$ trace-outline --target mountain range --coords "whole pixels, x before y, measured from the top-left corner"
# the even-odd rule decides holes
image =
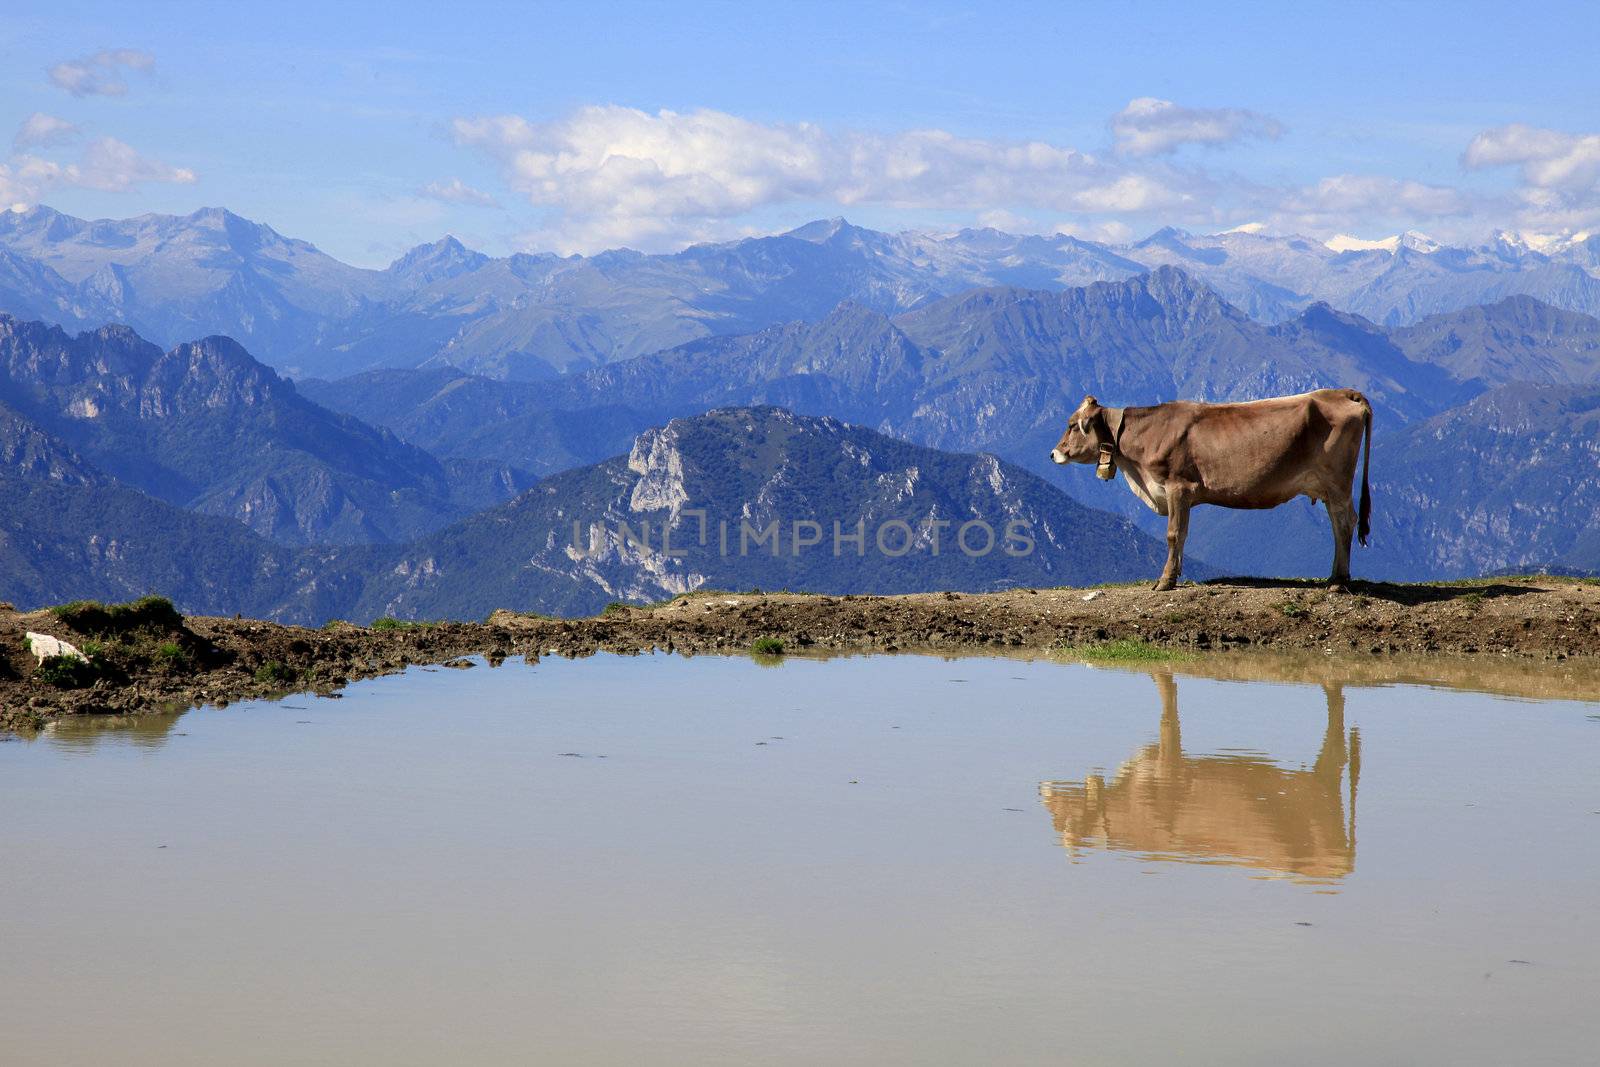
[[[210,337],[163,351],[124,326],[107,326],[75,336],[39,322],[22,322],[0,312],[0,447],[12,472],[33,472],[62,484],[123,485],[196,512],[231,517],[266,537],[289,543],[401,542],[510,497],[532,482],[525,473],[494,462],[438,459],[392,434],[317,405],[227,337]]]
[[[1394,325],[1298,296],[1257,319],[1213,286],[1277,239],[1237,233],[1202,239],[1169,231],[1127,248],[972,230],[946,237],[876,234],[837,222],[662,258],[629,253],[492,260],[449,240],[415,250],[384,271],[361,271],[225,212],[90,224],[40,209],[0,215],[0,312],[50,306],[57,321],[112,314],[90,296],[110,294],[177,331],[233,314],[255,342],[349,355],[370,344],[385,365],[337,379],[286,376],[227,335],[155,345],[128,326],[97,324],[80,334],[0,313],[0,475],[9,505],[0,523],[0,596],[23,601],[161,589],[197,605],[313,621],[334,614],[456,614],[499,605],[568,612],[710,584],[859,591],[1094,580],[1153,571],[1164,526],[1122,489],[1045,458],[1070,412],[1087,392],[1110,404],[1243,399],[1333,385],[1361,388],[1376,408],[1374,548],[1355,561],[1365,576],[1420,578],[1543,565],[1600,570],[1593,526],[1592,398],[1600,391],[1600,319],[1520,293]],[[683,497],[690,488],[730,518],[847,516],[923,529],[949,515],[1024,512],[1052,530],[1042,559],[910,565],[833,558],[654,558],[601,535],[598,553],[570,551],[570,519],[588,517],[605,528],[662,516],[639,501]],[[1189,538],[1197,572],[1306,574],[1325,570],[1328,536],[1321,512],[1293,505],[1260,514],[1203,509]],[[595,344],[583,358],[533,368],[516,343],[472,330],[519,329],[569,296],[586,329],[636,315],[630,350]],[[1348,272],[1357,256],[1446,263],[1450,252],[1411,234],[1387,246],[1296,252]],[[1505,248],[1503,276],[1529,279],[1539,263],[1590,272],[1585,242],[1558,249]],[[518,290],[535,266],[579,287],[550,304]],[[1121,544],[1118,560],[1073,561],[1074,529]],[[1181,248],[1197,255],[1195,272],[1155,261]],[[39,298],[73,274],[93,284]],[[476,344],[497,355],[473,372]],[[399,292],[417,314],[395,318]],[[162,560],[165,538],[183,560]]]
[[[1404,430],[1507,383],[1577,386],[1600,384],[1600,320],[1521,297],[1428,318],[1411,327],[1388,329],[1319,303],[1274,326],[1256,322],[1178,269],[1160,268],[1125,280],[1060,291],[982,289],[947,298],[892,318],[856,304],[843,304],[819,322],[789,324],[740,337],[712,338],[546,383],[505,382],[445,369],[370,372],[337,382],[304,381],[307,394],[441,454],[528,467],[542,473],[617,452],[643,428],[723,404],[778,404],[801,412],[838,417],[917,443],[957,451],[988,451],[1036,472],[1091,507],[1114,511],[1160,537],[1164,524],[1124,491],[1103,485],[1082,469],[1055,470],[1046,454],[1085,392],[1109,404],[1148,403],[1180,397],[1213,400],[1245,399],[1328,386],[1352,386],[1369,394],[1377,411],[1374,480],[1380,501],[1388,491],[1387,443]],[[1190,542],[1197,555],[1230,572],[1255,573],[1268,562],[1280,573],[1312,573],[1326,565],[1326,529],[1298,528],[1291,508],[1244,515],[1207,509],[1195,520]],[[1410,541],[1379,554],[1387,576],[1466,574]],[[1301,555],[1284,555],[1289,543],[1310,545]]]
[[[1039,464],[1070,411],[1087,391],[1113,402],[1240,399],[1339,384],[1363,389],[1390,425],[1425,417],[1503,382],[1579,383],[1600,378],[1600,320],[1521,297],[1424,320],[1411,328],[1388,329],[1319,303],[1274,326],[1258,323],[1182,271],[1162,268],[1124,280],[1059,291],[998,288],[973,290],[891,317],[849,301],[817,321],[790,323],[748,335],[706,339],[547,383],[505,382],[446,368],[374,371],[340,380],[302,382],[307,394],[445,454],[495,458],[543,470],[585,450],[584,433],[606,440],[638,431],[627,419],[650,421],[721,403],[772,402],[833,414],[942,447],[991,449],[1022,463]]]
[[[1398,335],[1320,304],[1276,326],[1256,322],[1179,269],[1160,268],[1123,280],[1064,290],[978,289],[893,317],[849,301],[816,322],[791,323],[743,336],[711,338],[545,383],[504,382],[445,368],[373,371],[337,381],[306,380],[301,387],[317,401],[381,426],[439,454],[512,463],[541,473],[603,456],[650,424],[724,404],[772,404],[842,418],[931,446],[967,451],[991,451],[1043,473],[1050,471],[1046,456],[1070,413],[1087,392],[1113,403],[1151,403],[1178,398],[1228,401],[1342,384],[1368,392],[1385,424],[1397,425],[1435,413],[1485,387],[1455,378],[1447,367],[1410,357]],[[1529,331],[1504,341],[1502,363],[1542,361],[1542,372],[1569,380],[1590,374],[1585,345],[1600,342],[1600,320],[1548,309],[1565,332],[1558,341]],[[1489,308],[1486,322],[1509,318]]]
[[[1600,314],[1600,235],[1542,248],[1505,234],[1477,249],[1449,248],[1418,237],[1348,244],[1238,230],[1207,236],[1166,228],[1135,244],[1107,245],[1066,236],[1020,236],[982,228],[946,234],[876,232],[835,219],[815,222],[784,234],[693,247],[665,256],[618,250],[588,256],[540,254],[487,257],[448,237],[413,249],[382,270],[357,268],[224,209],[89,222],[42,207],[0,213],[0,309],[76,329],[121,321],[164,346],[211,333],[233,337],[266,363],[291,376],[340,377],[374,368],[448,366],[493,378],[536,380],[608,364],[709,337],[745,334],[792,321],[816,321],[846,300],[885,315],[898,315],[974,288],[1068,289],[1177,265],[1254,319],[1282,322],[1319,301],[1390,327],[1520,294],[1566,310]]]
[[[861,593],[1070,584],[1141,577],[1160,565],[1166,547],[1119,518],[1083,507],[1039,478],[988,456],[955,455],[907,444],[865,429],[770,408],[720,409],[641,433],[627,454],[552,476],[514,499],[406,544],[292,547],[258,536],[235,520],[184,510],[112,481],[0,470],[0,594],[25,607],[77,598],[122,599],[159,589],[190,613],[233,613],[313,624],[335,617],[480,618],[497,608],[570,614],[592,614],[613,600],[654,601],[696,588],[782,588]]]

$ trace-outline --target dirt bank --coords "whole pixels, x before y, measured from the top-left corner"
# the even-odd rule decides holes
[[[52,612],[0,612],[0,726],[32,726],[66,713],[122,713],[228,702],[297,690],[333,695],[350,681],[396,672],[412,664],[450,663],[468,656],[579,656],[602,652],[745,653],[758,638],[776,639],[789,652],[1042,650],[1129,639],[1193,652],[1305,651],[1342,658],[1418,654],[1519,659],[1529,663],[1600,658],[1600,582],[1516,577],[1453,585],[1356,584],[1350,593],[1332,593],[1310,583],[1225,581],[1158,593],[1144,586],[881,597],[745,593],[696,593],[650,608],[613,608],[594,618],[566,620],[497,612],[484,623],[445,623],[366,628],[340,623],[316,630],[249,620],[194,617],[120,641],[81,631]],[[29,629],[95,648],[96,673],[68,680],[74,689],[45,681],[23,640]]]

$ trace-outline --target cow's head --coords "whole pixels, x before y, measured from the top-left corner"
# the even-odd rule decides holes
[[[1108,479],[1114,476],[1115,470],[1111,460],[1115,444],[1112,428],[1108,425],[1107,410],[1101,407],[1095,397],[1088,395],[1070,417],[1065,431],[1050,455],[1056,464],[1079,463],[1098,463],[1100,476]]]

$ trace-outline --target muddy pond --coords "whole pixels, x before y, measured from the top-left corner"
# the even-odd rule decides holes
[[[1202,661],[1134,670],[1038,660],[891,656],[759,663],[743,658],[601,657],[424,670],[353,685],[340,701],[303,697],[121,722],[74,720],[0,742],[0,1062],[7,1064],[832,1064],[1592,1062],[1600,1034],[1600,704],[1557,697],[1576,691],[1546,670],[1477,668],[1455,688],[1405,683],[1405,673],[1327,662],[1220,671]]]

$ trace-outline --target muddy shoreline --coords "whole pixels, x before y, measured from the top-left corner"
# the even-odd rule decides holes
[[[556,619],[499,611],[482,623],[451,622],[371,628],[342,623],[314,629],[232,618],[188,617],[167,639],[186,650],[182,659],[130,656],[116,676],[69,689],[43,680],[23,637],[31,629],[83,645],[87,639],[49,611],[0,612],[0,728],[33,728],[61,715],[158,711],[299,692],[335,696],[348,683],[428,664],[467,666],[466,657],[586,656],[599,652],[747,653],[759,638],[780,641],[786,653],[971,652],[1037,652],[1114,641],[1130,641],[1202,655],[1202,661],[1222,663],[1242,652],[1305,652],[1346,661],[1422,655],[1454,660],[1518,660],[1538,676],[1537,664],[1547,663],[1559,696],[1562,673],[1554,664],[1600,666],[1600,582],[1539,577],[1498,579],[1443,585],[1356,583],[1348,593],[1331,592],[1311,583],[1231,580],[1157,592],[1143,586],[875,596],[697,592],[654,607],[618,607],[588,619]]]

